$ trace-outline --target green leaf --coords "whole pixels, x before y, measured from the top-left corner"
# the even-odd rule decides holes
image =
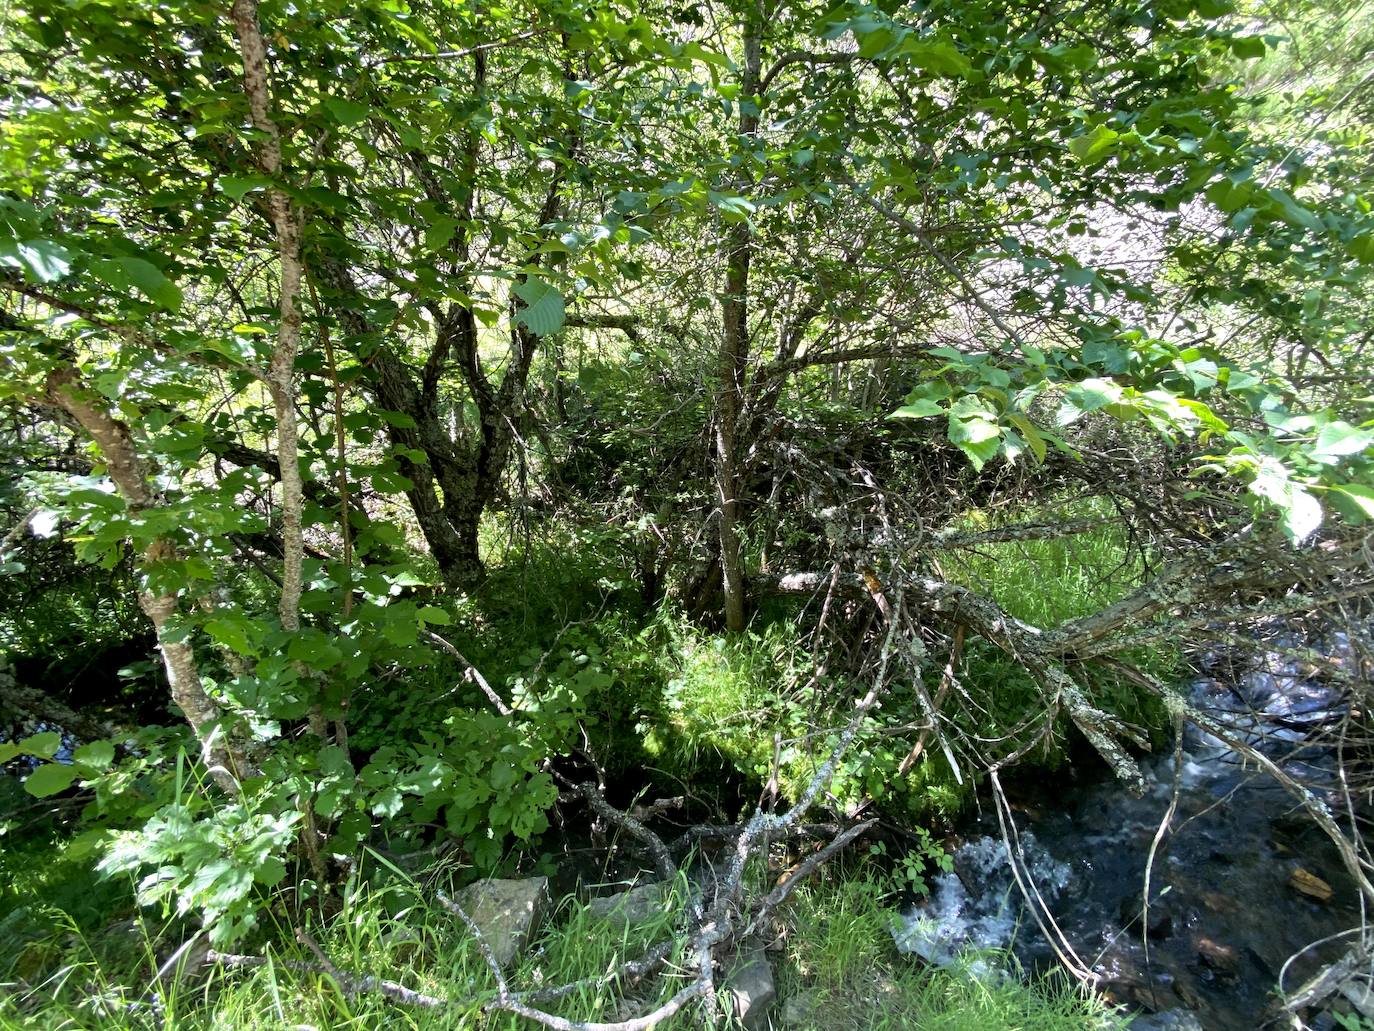
[[[324,100],[323,104],[335,121],[341,125],[348,126],[360,123],[367,119],[371,113],[371,109],[368,105],[340,98],[332,97]]]
[[[61,735],[55,731],[49,731],[30,736],[17,742],[19,753],[50,760],[61,746]]]
[[[1294,227],[1307,229],[1314,232],[1324,231],[1324,226],[1320,219],[1311,211],[1286,192],[1276,189],[1270,189],[1267,194],[1275,203],[1283,220]]]
[[[901,406],[886,417],[890,419],[915,419],[941,415],[945,413],[944,407],[937,401],[930,399],[918,399],[912,403]]]
[[[1008,417],[1010,422],[1021,432],[1036,458],[1040,462],[1044,462],[1047,454],[1047,447],[1043,436],[1038,428],[1023,414],[1016,412],[1011,412]]]
[[[1351,523],[1357,525],[1369,520],[1374,520],[1374,488],[1359,484],[1348,483],[1332,486],[1330,496],[1334,507]]]
[[[63,853],[64,859],[80,859],[91,854],[108,840],[111,832],[103,828],[93,828],[82,832],[70,839]]]
[[[451,623],[451,617],[444,609],[434,606],[424,606],[419,609],[417,614],[422,621],[429,624],[438,625],[447,625]]]
[[[708,191],[708,201],[712,206],[725,213],[740,218],[745,218],[756,212],[757,208],[755,204],[746,198],[739,196],[726,194],[715,191]]]
[[[425,231],[424,244],[426,249],[432,251],[438,251],[447,247],[460,223],[458,219],[445,216],[441,216],[433,218]]]
[[[1231,48],[1235,56],[1243,60],[1260,59],[1264,57],[1266,52],[1266,46],[1262,37],[1249,36],[1233,38],[1230,42]]]
[[[52,283],[66,276],[73,260],[72,252],[51,240],[30,240],[24,241],[0,240],[0,266],[19,268],[39,283]]]
[[[412,24],[400,14],[387,9],[390,5],[400,9],[400,4],[391,5],[384,4],[377,10],[388,19],[391,28],[410,39],[428,53],[432,54],[438,52],[438,47],[431,37],[418,26]]]
[[[75,762],[97,770],[107,769],[113,762],[115,755],[115,744],[105,739],[91,742],[76,749],[73,756]]]
[[[393,471],[382,469],[373,473],[371,478],[373,489],[380,493],[387,494],[400,494],[412,489],[414,485],[412,480]]]
[[[1072,139],[1069,144],[1070,151],[1080,160],[1086,163],[1091,163],[1111,153],[1116,147],[1120,138],[1119,134],[1103,125],[1098,125],[1090,131]]]
[[[265,886],[271,887],[279,883],[286,876],[287,868],[281,859],[275,856],[266,856],[254,871],[253,877],[256,882]]]
[[[238,176],[227,175],[218,177],[217,184],[221,192],[235,201],[241,200],[248,193],[270,185],[271,180],[263,176]]]
[[[322,631],[311,628],[304,628],[293,635],[287,649],[287,656],[291,661],[304,663],[316,669],[325,669],[338,664],[343,657],[341,652]]]
[[[1085,414],[1118,402],[1122,396],[1122,390],[1114,381],[1093,377],[1073,385],[1067,390],[1065,400],[1058,413],[1057,420],[1060,425],[1067,425]]]
[[[76,778],[77,770],[69,764],[47,763],[36,768],[23,783],[24,790],[35,797],[42,798],[56,794],[69,788]]]
[[[1000,444],[1000,438],[978,442],[956,442],[956,446],[964,453],[976,470],[981,471],[985,464],[996,455]]]
[[[1313,450],[1313,457],[1325,464],[1334,464],[1335,459],[1359,453],[1374,443],[1374,432],[1358,428],[1342,421],[1336,421],[1322,427],[1317,436]]]
[[[258,653],[249,636],[249,630],[252,626],[252,622],[241,614],[227,612],[224,616],[208,621],[204,628],[206,633],[218,644],[237,654],[256,657]]]
[[[1205,192],[1205,196],[1222,211],[1228,214],[1236,213],[1247,207],[1256,192],[1254,186],[1246,182],[1236,183],[1228,178],[1223,178],[1210,185]]]
[[[164,309],[177,310],[183,301],[181,291],[155,266],[142,258],[124,257],[126,258],[96,259],[90,263],[92,273],[104,283],[118,291],[136,289],[151,301]]]
[[[1292,481],[1288,468],[1272,457],[1264,457],[1259,462],[1253,479],[1247,487],[1251,492],[1273,504],[1280,511],[1280,525],[1285,535],[1295,544],[1302,541],[1320,526],[1322,519],[1321,505],[1302,484]]]
[[[563,298],[558,290],[546,282],[535,277],[530,277],[514,286],[514,291],[524,305],[517,314],[518,320],[537,336],[547,336],[561,328],[565,320],[565,310]]]
[[[951,417],[949,421],[948,439],[957,444],[975,444],[997,439],[1001,432],[998,424],[981,418],[965,419]]]
[[[986,462],[995,456],[1001,443],[1001,428],[991,407],[976,397],[966,396],[954,405],[950,412],[947,434],[949,440],[963,451],[975,468],[980,470]]]
[[[906,38],[893,52],[892,57],[904,57],[911,63],[935,76],[948,77],[966,77],[972,74],[973,66],[969,59],[948,42],[937,40],[922,40],[913,35]]]
[[[413,417],[405,413],[381,409],[374,409],[372,413],[379,417],[391,427],[401,429],[413,429],[417,427],[417,423]]]

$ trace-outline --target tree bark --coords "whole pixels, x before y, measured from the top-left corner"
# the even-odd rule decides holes
[[[746,590],[739,529],[741,483],[737,437],[744,406],[745,382],[750,345],[748,318],[749,273],[753,246],[749,222],[742,220],[731,224],[726,230],[724,250],[725,280],[722,302],[722,344],[718,359],[715,431],[715,483],[719,513],[719,540],[726,625],[730,631],[742,631],[746,624]],[[759,85],[762,53],[762,23],[755,12],[747,13],[744,28],[744,57],[738,131],[741,149],[751,151],[758,124]],[[749,187],[748,173],[742,173],[738,185],[741,190]]]
[[[301,338],[302,243],[304,218],[277,181],[282,173],[282,136],[272,114],[266,47],[258,19],[258,0],[234,0],[230,14],[239,38],[244,70],[243,81],[252,123],[262,136],[254,154],[261,170],[275,181],[266,190],[267,205],[279,249],[279,319],[276,343],[264,379],[272,399],[276,417],[282,503],[283,572],[278,610],[281,627],[291,633],[299,629],[299,607],[303,584],[303,494],[296,420],[294,371]]]
[[[172,698],[188,720],[200,744],[202,758],[213,780],[226,792],[238,793],[240,780],[258,773],[247,746],[221,724],[222,712],[204,690],[194,650],[185,637],[175,631],[179,607],[175,593],[145,588],[139,592],[139,605],[152,622],[163,660]],[[45,381],[48,400],[70,414],[93,439],[105,459],[107,472],[132,513],[156,507],[161,503],[153,493],[127,425],[113,416],[82,381],[74,366],[51,372]],[[174,542],[159,536],[146,546],[140,561],[146,584],[152,584],[156,565],[180,558]]]

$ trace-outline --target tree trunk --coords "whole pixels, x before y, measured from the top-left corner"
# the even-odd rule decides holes
[[[238,793],[240,780],[258,773],[247,745],[221,723],[222,714],[215,702],[204,692],[193,648],[175,625],[179,609],[175,593],[160,593],[145,588],[138,593],[140,606],[153,624],[173,699],[190,724],[200,744],[202,758],[212,778],[225,792]],[[106,461],[107,472],[132,513],[158,506],[127,425],[114,417],[81,380],[75,366],[48,374],[46,385],[47,398],[70,414],[93,439]],[[160,563],[176,561],[180,556],[173,541],[159,537],[146,546],[140,562],[144,576]]]
[[[719,513],[719,544],[726,627],[733,632],[743,630],[746,623],[746,588],[739,533],[741,484],[737,436],[744,403],[745,379],[750,346],[748,319],[749,272],[753,246],[748,221],[738,221],[727,228],[725,242],[725,290],[722,302],[722,343],[718,364],[715,445],[715,483]],[[762,23],[755,14],[749,14],[744,27],[744,60],[738,129],[741,150],[752,150],[752,139],[757,132]],[[741,192],[751,184],[747,173],[742,174],[738,184]]]
[[[302,215],[283,188],[275,182],[266,191],[267,204],[279,251],[279,320],[276,345],[263,378],[272,399],[276,417],[282,504],[283,564],[279,616],[282,628],[290,633],[299,629],[299,608],[303,585],[303,489],[299,466],[298,432],[296,422],[295,361],[300,348],[302,317],[299,301],[303,282],[301,249],[303,233]],[[242,53],[244,90],[249,103],[251,121],[261,136],[255,148],[255,159],[263,173],[275,180],[282,175],[282,142],[280,129],[272,116],[266,45],[258,18],[258,0],[235,0],[230,11]]]

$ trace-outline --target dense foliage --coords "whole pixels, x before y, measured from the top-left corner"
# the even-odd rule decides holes
[[[34,812],[62,831],[69,860],[137,879],[137,901],[199,920],[217,947],[258,939],[288,913],[356,904],[358,872],[377,858],[452,846],[475,872],[526,867],[578,807],[566,790],[587,778],[686,797],[698,818],[734,817],[761,797],[796,801],[835,751],[824,797],[833,816],[952,817],[991,769],[1100,760],[1131,784],[1138,750],[1162,741],[1179,713],[1168,688],[1203,638],[1231,643],[1268,618],[1354,619],[1369,588],[1365,531],[1374,514],[1374,404],[1367,371],[1374,261],[1370,13],[1301,2],[1246,9],[1225,0],[893,3],[369,0],[302,4],[22,0],[0,13],[0,455],[7,534],[0,548],[0,760],[47,809],[17,807],[6,834],[32,834]]]

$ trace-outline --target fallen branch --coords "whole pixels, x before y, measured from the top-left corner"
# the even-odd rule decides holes
[[[577,786],[577,793],[585,799],[597,813],[622,827],[646,846],[655,863],[661,878],[665,884],[674,880],[677,874],[677,867],[672,859],[668,848],[661,838],[638,819],[609,805],[602,796],[596,784],[584,783]]]
[[[513,711],[493,688],[481,673],[454,645],[438,634],[432,631],[426,631],[426,636],[462,664],[465,668],[464,681],[476,684],[483,693],[502,716],[512,716]]]

